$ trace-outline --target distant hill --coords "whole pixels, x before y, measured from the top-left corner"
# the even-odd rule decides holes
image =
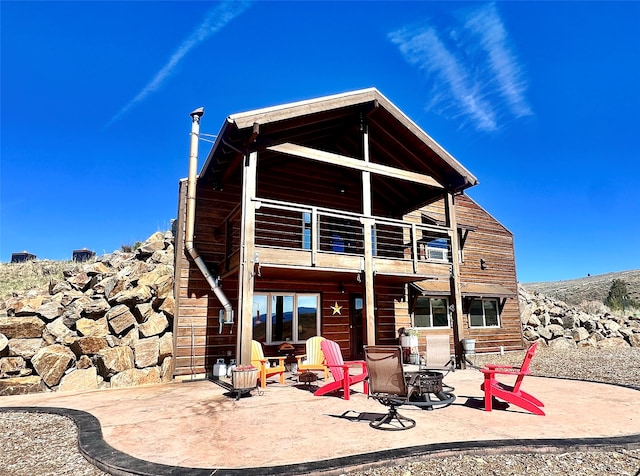
[[[565,302],[571,305],[577,305],[584,301],[603,301],[607,296],[612,283],[614,279],[621,279],[626,283],[630,298],[640,302],[640,270],[632,270],[628,271],[616,272],[570,280],[550,282],[521,283],[524,288],[530,292],[537,291],[545,295]]]

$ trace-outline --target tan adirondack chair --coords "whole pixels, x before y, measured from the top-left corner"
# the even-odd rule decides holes
[[[324,374],[324,380],[328,380],[329,371],[326,362],[324,354],[321,348],[321,342],[326,339],[320,335],[307,339],[306,344],[306,353],[302,355],[296,356],[298,368],[299,371],[322,371]]]

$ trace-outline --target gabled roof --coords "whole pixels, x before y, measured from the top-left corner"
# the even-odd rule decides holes
[[[287,160],[275,151],[266,148],[288,143],[362,160],[363,152],[361,129],[366,126],[369,132],[370,158],[372,163],[431,176],[447,191],[458,192],[477,184],[477,179],[443,148],[375,88],[361,90],[260,109],[232,115],[226,119],[200,174],[202,180],[217,184],[231,176],[241,165],[241,151],[258,149],[261,159]],[[425,187],[413,184],[398,184],[384,177],[377,177],[372,188],[383,187],[391,200],[398,203],[399,208],[409,209],[418,204],[427,203],[442,191],[424,192]]]

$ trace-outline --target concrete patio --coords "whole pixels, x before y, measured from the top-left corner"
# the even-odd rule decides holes
[[[429,411],[413,406],[402,406],[399,412],[416,420],[416,427],[407,431],[388,432],[371,429],[367,423],[386,412],[386,408],[362,393],[362,385],[356,385],[349,401],[333,396],[314,397],[310,389],[289,377],[283,386],[274,379],[263,392],[255,391],[237,400],[218,384],[205,379],[131,388],[71,393],[52,393],[2,397],[0,411],[50,411],[72,417],[78,426],[80,451],[98,467],[113,474],[274,474],[341,473],[348,469],[380,464],[392,459],[430,457],[467,452],[537,451],[541,452],[593,449],[601,446],[640,448],[639,390],[612,385],[552,378],[526,377],[523,387],[545,403],[546,416],[532,415],[514,406],[488,413],[473,403],[481,403],[482,373],[469,369],[448,374],[444,382],[455,387],[456,401],[450,406]]]

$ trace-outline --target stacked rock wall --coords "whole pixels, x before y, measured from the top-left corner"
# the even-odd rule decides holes
[[[600,306],[592,305],[589,312],[550,298],[537,292],[530,293],[520,286],[519,293],[523,334],[526,340],[532,342],[540,339],[552,348],[575,348],[579,346],[594,346],[599,348],[610,347],[640,347],[640,316],[627,314],[620,316],[611,315],[605,306],[600,303]]]
[[[88,264],[70,264],[64,272],[64,279],[51,282],[47,289],[30,291],[23,296],[12,296],[0,303],[0,395],[4,395],[61,390],[81,390],[122,387],[170,380],[172,376],[174,293],[173,235],[169,232],[154,234],[132,253],[118,252],[100,257]]]

